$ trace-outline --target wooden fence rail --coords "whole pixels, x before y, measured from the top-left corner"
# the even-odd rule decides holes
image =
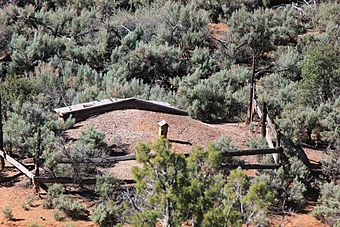
[[[11,156],[0,150],[0,156],[12,164],[16,168],[28,177],[34,183],[37,194],[41,188],[47,191],[48,187],[43,183],[50,183],[73,184],[95,184],[97,179],[93,178],[83,179],[78,178],[62,177],[42,177],[34,174],[25,167],[25,165],[11,157]],[[283,150],[280,146],[275,148],[255,149],[230,151],[223,152],[223,156],[226,157],[243,156],[263,154],[282,153]],[[86,160],[62,160],[58,163],[72,163],[74,162],[94,164],[97,163],[106,163],[119,162],[131,160],[136,160],[136,155],[127,155],[119,157],[99,158],[94,158]],[[249,164],[231,165],[226,164],[221,167],[231,169],[239,167],[243,169],[276,169],[281,166],[277,164],[273,165],[253,164]],[[131,184],[135,183],[134,180],[119,180],[119,184]],[[40,160],[28,159],[24,161],[33,161],[37,164]],[[152,152],[149,157],[153,157],[156,155]],[[191,153],[187,153],[183,156],[188,157]]]
[[[264,154],[279,154],[283,153],[283,148],[281,147],[275,147],[273,148],[253,149],[244,150],[234,151],[227,152],[223,152],[223,156],[226,157],[243,156],[257,155]]]
[[[79,163],[98,164],[100,163],[107,164],[126,161],[136,160],[136,156],[134,155],[127,155],[123,156],[112,157],[100,158],[96,158],[82,159],[76,160],[64,159],[58,160],[58,163],[63,164],[70,164],[75,162]],[[281,154],[284,150],[280,147],[275,147],[273,148],[254,149],[240,150],[230,151],[222,152],[222,153],[224,157],[245,156],[253,155],[266,154],[271,154],[276,153]],[[154,157],[155,155],[154,153],[150,153],[149,157]],[[187,157],[191,154],[189,153],[184,153],[184,156]],[[24,161],[28,161],[33,161],[33,159],[27,159]],[[41,159],[40,162],[44,161],[45,160]]]
[[[264,124],[261,126],[266,128],[265,138],[269,147],[271,148],[275,148],[271,135],[273,135],[276,139],[277,142],[278,140],[278,134],[276,130],[275,126],[270,118],[268,114],[265,114],[265,122],[268,124]],[[254,108],[260,119],[264,118],[264,115],[258,104],[257,100],[254,97],[253,102]],[[272,153],[274,154],[272,154],[275,164],[277,164],[280,162],[279,157],[280,159],[279,154]]]
[[[136,156],[134,155],[126,155],[124,156],[111,157],[101,158],[96,158],[82,159],[76,160],[64,159],[58,160],[58,163],[64,164],[68,164],[76,162],[79,163],[94,163],[92,164],[99,163],[107,164],[109,163],[113,163],[125,161],[136,160]]]
[[[289,138],[284,136],[278,131],[276,126],[275,124],[267,114],[266,119],[266,125],[262,125],[262,127],[266,127],[266,136],[265,138],[269,147],[271,148],[275,148],[272,136],[276,139],[276,145],[277,147],[281,146],[281,140],[283,139],[292,145],[293,148],[297,155],[304,164],[310,169],[312,168],[312,165],[302,147],[295,143]],[[259,118],[262,118],[263,114],[262,110],[260,108],[256,99],[254,97],[253,103],[255,112],[258,114]],[[275,164],[278,164],[279,162],[280,155],[278,153],[276,154],[273,153],[273,157],[275,161]]]
[[[239,165],[224,165],[221,167],[229,169],[235,169],[240,167],[240,168],[244,170],[248,170],[253,169],[251,170],[268,169],[277,169],[281,167],[281,165],[279,164],[241,164]]]
[[[40,177],[35,177],[35,180],[40,182],[47,183],[51,183],[70,184],[87,184],[91,185],[92,184],[96,184],[96,178],[80,178],[62,177],[42,177],[38,176]],[[134,180],[130,179],[126,179],[124,180],[118,180],[119,184],[134,184],[135,182]]]
[[[34,180],[38,183],[35,185],[41,185],[41,183],[50,183],[69,184],[78,184],[83,185],[81,184],[91,185],[96,184],[96,178],[81,178],[61,177],[42,177],[38,176],[40,177],[34,177]],[[277,169],[281,166],[280,165],[274,164],[249,164],[233,165],[229,165],[227,164],[222,166],[223,169],[234,169],[239,167],[246,170],[249,169]],[[124,180],[118,180],[119,184],[122,185],[129,185],[137,183],[132,179],[126,179]]]
[[[38,182],[35,178],[37,177],[32,172],[25,167],[25,165],[15,159],[8,154],[7,155],[4,151],[0,150],[0,157],[7,161],[11,164],[16,168],[30,179],[34,184],[36,192],[40,191],[39,190],[39,188],[41,188],[46,191],[48,190],[48,188],[45,184]]]
[[[23,173],[29,178],[32,180],[33,180],[34,176],[34,174],[29,171],[23,164],[13,158],[9,155],[5,153],[6,152],[0,150],[0,156],[2,157]]]

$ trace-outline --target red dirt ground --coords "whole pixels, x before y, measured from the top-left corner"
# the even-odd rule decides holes
[[[227,24],[223,23],[209,23],[208,26],[209,31],[210,31],[213,38],[219,39],[225,35],[229,28]]]
[[[207,124],[197,121],[186,116],[181,116],[137,110],[121,110],[107,113],[97,116],[76,124],[75,128],[68,130],[67,134],[70,138],[77,139],[83,131],[88,128],[92,127],[99,131],[106,133],[106,143],[111,144],[118,142],[126,145],[127,153],[134,153],[134,147],[136,143],[141,142],[155,141],[158,136],[158,122],[164,119],[170,124],[168,139],[173,140],[172,147],[175,152],[188,152],[194,146],[206,146],[212,141],[218,138],[222,135],[229,137],[235,145],[242,149],[248,148],[245,144],[247,140],[258,137],[258,134],[250,132],[246,126],[242,123]],[[21,207],[24,200],[33,193],[32,189],[26,189],[21,186],[22,181],[9,186],[0,185],[0,210],[7,206],[12,206],[16,221],[6,222],[1,212],[0,217],[0,226],[26,226],[32,223],[36,223],[42,226],[65,226],[67,222],[56,222],[53,217],[52,210],[47,210],[42,208],[42,204],[43,200],[36,197],[35,202],[36,206],[25,212]],[[285,219],[285,226],[325,226],[309,214],[310,210],[305,214],[293,214]],[[106,171],[112,172],[117,177],[123,179],[132,178],[130,168],[136,165],[136,161],[120,162],[114,167]],[[320,161],[322,152],[307,149],[307,154],[312,160]],[[8,168],[0,173],[0,178],[11,176],[18,172]],[[73,223],[77,226],[96,226],[89,221],[78,221]],[[273,226],[278,226],[281,221],[279,216],[272,219]],[[245,161],[249,162],[256,163],[256,156],[248,156]],[[19,179],[28,181],[22,175]],[[87,206],[91,206],[91,202],[86,201]],[[251,171],[250,174],[256,174],[256,171]]]
[[[20,176],[8,184],[0,183],[0,227],[15,226],[28,226],[33,224],[37,224],[40,226],[65,227],[68,223],[70,227],[71,226],[88,227],[97,226],[89,220],[87,221],[76,221],[66,220],[62,222],[58,222],[53,218],[53,209],[43,209],[42,205],[43,199],[36,195],[33,189],[25,187],[25,185],[29,185],[29,181],[25,176]],[[13,176],[19,172],[14,169],[10,167],[9,163],[6,163],[6,169],[0,173],[0,178]],[[5,220],[2,210],[6,207],[11,207],[14,218],[13,222]],[[33,197],[33,206],[26,212],[21,206],[28,197]],[[89,204],[89,203],[83,200],[83,204]]]
[[[106,113],[86,120],[75,125],[75,128],[68,130],[67,135],[73,139],[78,139],[82,132],[91,127],[106,134],[106,142],[109,144],[113,143],[117,140],[117,136],[121,138],[121,143],[127,145],[127,149],[129,153],[133,153],[134,147],[139,142],[155,141],[158,137],[158,122],[164,119],[169,125],[168,139],[172,141],[172,149],[177,152],[187,152],[191,150],[193,146],[201,145],[206,146],[212,141],[217,139],[224,134],[232,140],[235,145],[244,148],[244,144],[245,140],[251,138],[253,134],[247,133],[246,127],[242,124],[224,124],[216,125],[206,124],[193,119],[188,116],[183,116],[152,112],[140,110],[120,110]]]

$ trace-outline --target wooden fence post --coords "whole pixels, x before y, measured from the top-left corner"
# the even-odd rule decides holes
[[[35,174],[33,181],[36,193],[39,193],[40,189],[40,183],[39,181],[35,179],[36,176],[39,176],[39,161],[41,153],[41,130],[39,127],[38,131],[37,140],[36,152],[34,160],[35,168]]]
[[[36,152],[34,160],[35,164],[35,175],[38,176],[39,174],[39,161],[41,153],[41,130],[39,127],[38,131],[37,140]]]
[[[280,147],[281,145],[281,134],[279,130],[277,133],[277,147]]]
[[[40,180],[36,179],[36,177],[33,177],[33,179],[34,189],[37,194],[39,194],[40,190]]]
[[[167,138],[168,131],[169,125],[164,119],[162,121],[158,122],[159,128],[159,137],[164,136],[162,137]]]
[[[262,121],[261,125],[262,123],[262,130],[261,130],[263,138],[266,138],[266,125],[267,113],[268,115],[267,111],[267,107],[266,102],[263,102],[263,110]]]
[[[2,97],[0,93],[0,150],[3,151],[3,131],[2,116]],[[4,169],[5,165],[5,161],[3,157],[0,157],[0,170]]]

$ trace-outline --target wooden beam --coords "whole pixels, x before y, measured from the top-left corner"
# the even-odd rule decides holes
[[[187,111],[182,110],[171,106],[169,104],[151,101],[143,100],[135,98],[129,98],[125,99],[121,99],[117,100],[109,99],[87,103],[84,103],[62,108],[54,109],[59,115],[61,117],[65,120],[71,116],[78,122],[85,120],[90,117],[98,115],[107,112],[118,110],[133,109],[137,109],[157,112],[168,113],[170,114],[187,116],[188,115]]]
[[[223,168],[230,169],[234,169],[240,167],[242,169],[276,169],[280,168],[281,165],[279,164],[243,164],[241,165],[224,165]]]
[[[276,148],[270,148],[256,149],[242,150],[226,152],[223,152],[223,156],[227,157],[242,156],[248,156],[253,155],[266,154],[283,153],[283,149],[282,147],[278,147]]]
[[[281,147],[274,147],[276,148],[271,148],[255,149],[239,150],[222,152],[223,156],[227,157],[240,156],[247,156],[263,154],[270,154],[279,153],[283,153],[283,148]],[[185,158],[186,157],[189,157],[191,153],[184,153]]]
[[[136,156],[134,155],[127,155],[123,156],[112,157],[102,158],[92,158],[81,160],[74,160],[74,161],[66,159],[62,159],[57,162],[59,163],[66,164],[75,163],[73,162],[82,163],[94,163],[92,164],[99,163],[113,163],[117,162],[122,161],[136,160]]]
[[[64,159],[61,160],[57,163],[64,164],[70,164],[74,162],[81,163],[95,164],[106,163],[112,163],[121,162],[125,161],[136,160],[136,156],[134,155],[128,155],[124,156],[113,157],[101,158],[92,158],[84,160],[75,160],[75,161]],[[271,148],[256,149],[238,150],[232,151],[222,152],[224,157],[245,156],[253,155],[266,154],[279,154],[283,153],[283,148],[281,147],[273,147]],[[189,157],[191,153],[183,153],[184,157]],[[149,154],[151,158],[155,156],[154,152]],[[44,160],[39,160],[42,161]]]
[[[48,177],[35,177],[35,180],[40,182],[47,183],[51,183],[70,184],[96,184],[96,178],[83,178],[83,179],[67,177],[58,177],[54,178]],[[132,180],[119,180],[117,181],[121,184],[131,184],[135,183],[135,181],[131,179]]]
[[[23,173],[29,178],[33,180],[34,176],[34,174],[29,171],[24,165],[17,161],[9,155],[4,152],[0,150],[0,156],[2,157],[9,162],[19,170]]]

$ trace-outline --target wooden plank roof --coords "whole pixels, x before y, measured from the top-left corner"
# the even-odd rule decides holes
[[[159,112],[177,115],[189,115],[186,111],[174,107],[167,103],[158,101],[152,101],[139,99],[135,98],[117,99],[112,98],[110,99],[105,99],[103,100],[84,103],[74,105],[55,109],[55,110],[61,118],[66,119],[70,116],[74,117],[77,122],[82,121],[90,117],[101,114],[107,112],[116,110],[133,109],[147,110],[148,111]]]

